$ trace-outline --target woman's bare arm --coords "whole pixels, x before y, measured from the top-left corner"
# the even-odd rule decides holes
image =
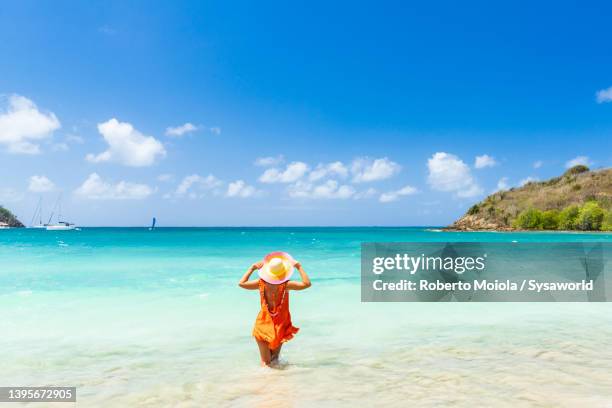
[[[250,276],[254,271],[260,269],[263,265],[262,261],[252,264],[245,273],[240,280],[238,284],[240,287],[245,289],[250,290],[258,289],[258,280],[253,280],[249,281]]]
[[[301,281],[289,281],[287,285],[287,289],[292,290],[303,290],[309,288],[311,285],[311,281],[299,262],[294,262],[294,266],[298,271],[301,277]]]

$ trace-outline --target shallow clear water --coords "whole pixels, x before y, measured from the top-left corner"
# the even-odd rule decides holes
[[[509,233],[450,233],[417,228],[215,228],[167,229],[94,228],[72,231],[3,230],[0,238],[0,385],[77,385],[79,406],[366,406],[377,405],[400,406],[612,406],[612,304],[580,303],[400,303],[366,304],[360,302],[359,271],[360,242],[367,241],[612,241],[611,234]],[[250,334],[259,305],[257,292],[240,290],[236,283],[248,265],[274,250],[284,249],[300,260],[313,279],[312,289],[290,294],[294,324],[302,330],[283,348],[281,370],[260,369],[257,348]]]

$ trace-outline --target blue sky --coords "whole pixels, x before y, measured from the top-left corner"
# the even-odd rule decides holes
[[[40,195],[47,215],[61,191],[65,216],[80,225],[145,225],[155,215],[161,225],[445,225],[461,215],[472,204],[498,188],[509,188],[529,178],[544,179],[560,174],[572,160],[606,168],[612,164],[612,50],[611,6],[603,2],[582,6],[577,2],[462,2],[431,2],[407,5],[403,2],[303,2],[231,2],[22,2],[3,4],[0,12],[0,201],[28,224]]]

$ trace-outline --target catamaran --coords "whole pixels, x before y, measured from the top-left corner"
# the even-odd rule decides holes
[[[45,224],[46,230],[54,231],[75,230],[76,228],[75,224],[67,221],[62,220],[61,207],[61,193],[57,201],[53,211],[52,211],[47,224]],[[52,224],[51,222],[56,208],[58,209],[57,222]]]
[[[55,224],[51,224],[46,226],[46,230],[51,231],[73,230],[77,229],[76,228],[75,224],[64,221],[59,221]]]

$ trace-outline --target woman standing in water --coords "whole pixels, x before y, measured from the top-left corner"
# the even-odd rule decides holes
[[[245,289],[254,290],[259,289],[261,309],[256,319],[253,330],[253,334],[259,348],[262,365],[269,366],[277,363],[281,349],[283,343],[291,339],[300,330],[292,325],[289,309],[289,290],[301,290],[311,287],[311,281],[299,262],[295,261],[289,254],[282,252],[274,252],[267,255],[263,261],[255,263],[251,266],[239,281],[239,286]],[[295,267],[299,273],[302,281],[289,281]],[[258,270],[259,279],[248,281],[254,270]]]

